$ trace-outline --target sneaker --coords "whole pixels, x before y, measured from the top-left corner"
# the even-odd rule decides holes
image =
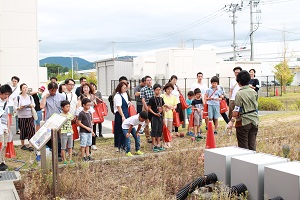
[[[127,152],[129,153],[126,153],[126,156],[130,157],[134,155],[131,154],[131,152]]]
[[[4,171],[8,169],[8,166],[4,163],[2,162],[0,165],[0,171]]]
[[[147,143],[152,143],[152,140],[147,140]]]
[[[87,156],[87,160],[90,161],[94,161],[95,159],[90,156]]]
[[[83,157],[82,160],[83,161],[85,162],[89,160],[88,159],[87,157]]]
[[[67,163],[67,161],[64,161],[63,164],[66,165]]]
[[[166,149],[162,147],[159,147],[158,150],[160,151],[164,151]]]
[[[139,150],[135,152],[137,153],[135,154],[139,155],[143,155],[144,153]]]
[[[214,135],[217,135],[217,131],[214,131]]]
[[[195,136],[193,132],[192,134],[191,130],[189,133],[188,131],[186,135],[189,136],[194,137]]]
[[[159,152],[159,148],[155,146],[153,148],[153,152]]]
[[[69,161],[70,164],[74,164],[75,162],[72,160]]]
[[[93,150],[97,150],[97,149],[96,145],[92,145],[91,148]]]
[[[62,157],[59,156],[58,158],[58,162],[62,162],[63,161]]]
[[[16,134],[20,135],[20,131],[18,131],[20,130],[16,131]]]
[[[28,148],[24,145],[20,148],[23,150],[28,150]]]
[[[34,148],[30,146],[30,147],[27,148],[27,150],[31,152],[34,151]]]
[[[203,137],[199,132],[197,135],[197,138],[202,139],[203,139]]]

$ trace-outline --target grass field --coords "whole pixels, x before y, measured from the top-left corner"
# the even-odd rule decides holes
[[[124,153],[117,153],[113,147],[113,139],[97,139],[98,150],[93,152],[93,157],[99,162],[89,163],[81,163],[79,157],[74,158],[76,165],[69,165],[59,169],[60,187],[60,197],[67,199],[175,199],[176,192],[187,183],[204,174],[204,163],[199,158],[201,152],[205,146],[205,139],[198,142],[192,142],[190,137],[179,138],[175,138],[171,148],[162,153],[153,153],[150,146],[142,136],[141,150],[146,154],[143,156],[136,156],[126,160]],[[291,151],[288,157],[292,160],[299,160],[300,134],[300,112],[286,112],[281,114],[262,116],[260,119],[259,132],[257,138],[257,152],[262,152],[282,156],[282,145],[287,144],[291,147]],[[51,190],[52,176],[50,170],[44,177],[36,163],[30,167],[27,165],[23,168],[32,170],[22,170],[22,179],[19,183],[18,191],[20,195],[21,199],[47,199],[51,198]],[[217,147],[230,146],[237,146],[235,134],[222,136],[221,132],[224,130],[225,123],[221,122],[219,133],[215,138]],[[22,159],[27,161],[34,160],[35,156],[33,153],[23,152],[17,148],[18,159]],[[9,166],[16,165],[12,160],[7,162]],[[214,199],[225,199],[219,196]],[[75,148],[78,152],[78,142]]]

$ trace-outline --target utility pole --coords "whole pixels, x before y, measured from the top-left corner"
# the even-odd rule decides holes
[[[239,4],[232,4],[232,3],[229,5],[225,5],[227,13],[228,12],[232,12],[232,16],[229,17],[232,17],[233,33],[233,45],[232,43],[233,51],[233,61],[236,61],[236,43],[235,26],[237,22],[236,19],[237,18],[235,14],[236,12],[237,11],[241,11],[242,9]]]
[[[254,33],[258,28],[259,26],[259,22],[260,18],[259,15],[261,12],[261,11],[258,6],[260,0],[249,0],[250,12],[250,42],[251,50],[250,61],[254,61],[254,43],[253,39]],[[255,24],[253,21],[253,13],[257,13],[257,21]],[[253,7],[257,8],[255,12],[253,11]]]
[[[112,56],[113,60],[115,58],[114,54],[115,48],[115,42],[113,41],[111,42],[112,46],[112,52],[113,58]]]
[[[192,39],[193,45],[193,51],[194,49],[194,43],[195,39]]]
[[[73,78],[74,74],[74,69],[73,60],[73,56],[71,56],[71,60],[72,72],[72,79],[74,79],[74,76]]]

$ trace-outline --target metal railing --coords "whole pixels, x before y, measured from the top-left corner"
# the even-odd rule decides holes
[[[259,80],[260,86],[258,93],[259,96],[268,97],[275,96],[278,92],[278,95],[282,96],[282,82],[280,79],[279,81],[275,79],[275,76],[262,76],[258,77],[254,77]],[[190,91],[192,84],[196,83],[197,82],[197,78],[182,78],[177,80],[177,84],[180,89],[182,93],[186,97],[188,92]],[[223,86],[226,95],[229,96],[230,85],[230,81],[236,77],[219,77],[219,82],[221,86]],[[134,88],[139,84],[139,80],[129,80],[130,85],[129,92],[131,98],[134,99]],[[153,86],[156,82],[162,85],[163,87],[167,82],[168,84],[169,79],[154,79],[152,80],[152,84]],[[119,83],[118,80],[111,80],[112,91],[110,92],[112,93]],[[210,85],[210,79],[212,78],[203,78],[202,82],[206,84],[208,88]]]

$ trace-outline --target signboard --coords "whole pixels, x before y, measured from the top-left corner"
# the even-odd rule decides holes
[[[59,130],[63,124],[67,121],[67,118],[58,114],[54,113],[44,124],[35,134],[30,140],[29,142],[38,150],[40,150],[51,138],[51,129],[54,129]]]

